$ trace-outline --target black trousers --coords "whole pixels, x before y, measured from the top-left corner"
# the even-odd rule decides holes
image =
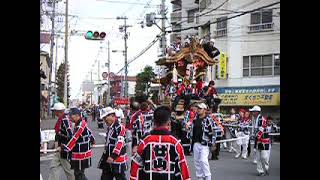
[[[185,95],[184,98],[184,105],[185,109],[189,109],[191,98],[191,94],[189,95]]]
[[[212,159],[217,158],[219,156],[220,148],[220,143],[216,143],[215,146],[216,147],[215,150],[212,151]],[[221,137],[217,137],[216,140],[217,141],[221,140],[222,138]]]
[[[86,170],[84,169],[80,169],[82,170],[78,169],[74,169],[75,180],[87,180],[87,179],[84,172]]]
[[[102,172],[101,179],[99,180],[113,180],[114,177],[117,180],[126,180],[126,177],[125,172],[120,173],[116,173],[109,171],[103,170]]]
[[[251,144],[250,139],[249,139],[247,151],[248,156],[250,156],[251,150]]]

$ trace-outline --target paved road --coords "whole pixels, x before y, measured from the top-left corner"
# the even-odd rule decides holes
[[[270,176],[258,177],[256,175],[256,165],[252,163],[252,159],[250,157],[248,160],[238,159],[234,158],[235,153],[230,153],[223,149],[221,150],[219,160],[215,161],[209,160],[210,165],[212,174],[213,174],[212,179],[219,180],[261,180],[276,180],[280,179],[280,144],[273,144],[271,153],[270,162]],[[96,167],[103,151],[103,148],[96,148],[93,150],[94,154],[92,161],[92,167],[86,170],[86,175],[89,180],[99,180],[100,178],[101,170]],[[45,155],[40,162],[40,171],[42,175],[44,180],[48,179],[49,168],[50,164],[50,155]],[[104,130],[98,130],[95,122],[90,121],[89,124],[96,138],[97,144],[104,144],[104,138],[98,135],[100,132],[104,132]],[[195,169],[192,156],[187,156],[187,160],[188,164],[191,174],[192,179],[196,179],[195,174]],[[54,121],[42,121],[43,124],[40,126],[44,129],[53,129],[54,125]],[[65,174],[61,172],[61,180],[66,180]],[[127,172],[127,179],[129,176],[129,172]]]

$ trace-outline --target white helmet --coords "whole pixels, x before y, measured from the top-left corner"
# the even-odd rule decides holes
[[[215,40],[214,39],[210,39],[210,42],[215,43]]]
[[[182,82],[182,78],[181,80],[179,77],[178,82]]]
[[[256,111],[261,112],[261,107],[259,106],[255,106],[251,109],[248,110],[251,112],[258,112]]]
[[[52,109],[50,109],[54,111],[55,110],[65,110],[66,108],[64,104],[59,102],[60,103],[55,103]]]
[[[194,81],[193,79],[192,84],[196,84],[197,83],[195,79]]]
[[[107,108],[102,108],[100,111],[100,117],[101,119],[104,118],[104,117],[109,115],[110,114],[115,113],[115,110],[114,109],[110,107],[105,107]]]

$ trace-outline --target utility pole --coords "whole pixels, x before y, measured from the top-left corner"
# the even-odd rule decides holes
[[[165,5],[165,0],[162,0],[161,5],[161,21],[162,25],[161,27],[162,33],[161,37],[162,35],[162,56],[164,57],[166,56],[165,51],[166,53],[166,45],[167,47],[166,37],[165,20],[166,20]],[[161,87],[162,89],[161,82],[159,85],[159,94],[160,100],[164,99],[162,91]],[[159,71],[159,82],[161,78],[161,72],[162,74],[163,70],[162,66],[160,66]]]
[[[124,30],[125,34],[124,36],[125,46],[125,51],[124,49],[125,53],[125,90],[124,95],[126,99],[128,96],[128,76],[127,78],[128,73],[128,69],[127,56],[127,37],[128,39],[127,31],[126,19],[127,19],[125,16],[124,21],[124,28],[125,26]]]
[[[107,60],[108,64],[108,82],[107,97],[107,102],[108,102],[107,104],[111,103],[110,102],[110,86],[111,88],[110,81],[110,42],[108,39],[108,46],[107,48],[108,52],[107,50],[108,54],[108,62]]]
[[[101,104],[100,97],[100,86],[99,88],[100,80],[100,75],[101,77],[100,72],[100,61],[98,57],[98,84],[97,88],[98,96],[98,103]]]
[[[51,105],[51,97],[52,93],[51,80],[52,73],[53,59],[53,54],[54,42],[55,30],[54,32],[55,24],[55,10],[56,0],[53,0],[53,8],[51,18],[52,25],[51,29],[51,33],[50,54],[50,60],[49,67],[50,65],[49,78],[49,84],[48,101],[48,117],[50,117],[51,113],[50,107]]]
[[[92,99],[93,91],[91,91],[90,94],[90,102],[92,105]],[[93,83],[92,76],[92,69],[91,72],[91,85]]]
[[[67,79],[68,71],[68,0],[66,0],[65,17],[65,69],[64,86],[64,97],[66,107],[68,104],[68,88],[67,90],[68,86],[67,82],[68,78]]]
[[[128,37],[127,30],[128,27],[132,27],[133,26],[129,26],[126,24],[126,20],[129,19],[125,16],[126,17],[117,17],[117,19],[124,19],[124,26],[122,26],[124,30],[124,35],[125,47],[124,51],[125,61],[125,79],[124,77],[125,82],[124,97],[127,98],[128,96],[128,76],[127,78],[128,73],[128,69],[127,54],[127,41]],[[120,29],[122,29],[121,27]]]
[[[58,52],[57,54],[58,50],[58,40],[60,36],[58,35],[56,39],[56,45],[55,43],[56,49],[55,53],[56,51],[55,58],[55,77],[56,79],[58,69],[57,65],[58,67]]]

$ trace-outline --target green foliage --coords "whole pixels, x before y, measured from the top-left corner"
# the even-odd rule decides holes
[[[64,63],[61,63],[58,69],[56,78],[57,88],[57,95],[60,102],[64,102],[64,85],[65,71],[65,67]],[[69,105],[69,101],[70,101],[69,97],[70,93],[70,85],[69,76],[67,76],[67,88],[68,86],[67,93],[67,97],[68,97],[67,101],[67,105]]]
[[[144,71],[139,73],[138,73],[136,77],[137,77],[135,89],[135,93],[136,97],[138,97],[142,99],[144,99],[148,97],[150,93],[149,91],[151,83],[151,81],[155,78],[156,74],[153,72],[153,68],[150,66],[145,66]]]

